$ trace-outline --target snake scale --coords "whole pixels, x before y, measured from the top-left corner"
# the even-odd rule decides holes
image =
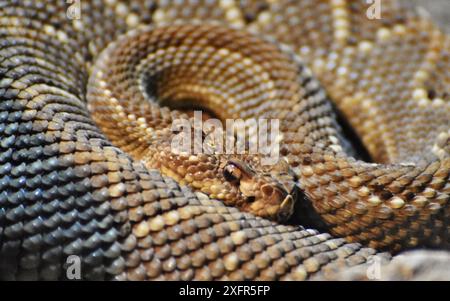
[[[71,255],[81,256],[83,279],[148,280],[294,280],[317,279],[363,266],[378,251],[396,252],[417,247],[449,249],[450,147],[450,39],[426,18],[394,1],[382,1],[381,19],[369,20],[366,15],[369,5],[364,1],[215,0],[133,1],[102,0],[82,1],[79,19],[70,17],[74,6],[61,1],[0,0],[0,279],[65,279],[66,258]],[[175,155],[170,152],[168,139],[174,136],[169,124],[190,113],[161,106],[165,100],[178,104],[193,99],[217,118],[279,118],[282,160],[274,168],[261,167],[259,156]],[[363,143],[368,158],[359,158],[338,119],[345,119]],[[280,223],[289,218],[319,227],[321,231]]]

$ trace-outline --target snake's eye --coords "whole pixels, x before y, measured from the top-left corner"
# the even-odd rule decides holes
[[[233,164],[227,164],[229,165],[225,166],[223,174],[225,179],[226,180],[230,182],[237,182],[241,179],[242,175],[242,170],[241,172],[240,168]]]

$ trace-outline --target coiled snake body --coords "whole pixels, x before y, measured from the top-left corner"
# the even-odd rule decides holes
[[[207,279],[305,279],[363,264],[378,250],[399,251],[415,247],[449,248],[450,107],[449,102],[450,39],[426,19],[391,1],[384,1],[381,20],[368,20],[366,1],[134,1],[81,1],[81,16],[74,18],[69,12],[76,7],[60,1],[0,1],[0,277],[6,279],[63,279],[66,257],[77,254],[82,260],[84,279]],[[221,119],[250,117],[280,120],[281,159],[275,166],[262,166],[259,155],[173,154],[170,148],[172,122],[189,113],[160,106],[165,102],[183,106],[195,104]],[[336,118],[330,98],[361,139],[373,163],[356,159]],[[289,217],[325,228],[330,234],[272,222],[264,218],[285,220]]]

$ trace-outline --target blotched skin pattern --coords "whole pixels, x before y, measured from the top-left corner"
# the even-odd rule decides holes
[[[324,275],[366,262],[376,251],[353,242],[357,241],[372,247],[397,251],[405,247],[424,246],[448,248],[449,150],[449,39],[426,20],[402,9],[393,1],[385,2],[382,20],[369,22],[365,16],[365,2],[322,1],[232,1],[133,1],[82,1],[82,15],[78,21],[66,16],[68,6],[64,1],[0,1],[0,131],[0,279],[65,279],[66,256],[79,255],[82,260],[83,279],[154,280],[229,279],[301,280]],[[256,54],[265,57],[255,49],[242,47],[242,41],[249,41],[249,34],[232,33],[244,28],[290,46],[270,46],[271,41],[260,42],[279,54],[281,62],[288,57],[293,60],[289,68],[270,57],[268,65],[275,68],[277,78],[255,90],[267,89],[281,94],[279,103],[273,101],[260,112],[274,110],[284,122],[283,153],[299,181],[298,185],[333,235],[277,224],[226,205],[192,189],[145,166],[145,162],[136,159],[143,149],[133,149],[133,145],[144,146],[139,136],[123,137],[123,146],[118,143],[121,127],[116,132],[100,131],[90,114],[99,115],[92,103],[87,104],[87,92],[102,95],[99,68],[106,59],[99,59],[100,51],[124,33],[143,24],[168,26],[177,20],[187,22],[215,20],[233,26],[223,31],[233,37],[220,53],[236,67],[249,63],[242,81],[250,86],[260,84],[246,81],[267,71],[250,59]],[[367,163],[348,157],[340,144],[342,139],[326,96],[319,84],[289,49],[301,57],[311,69],[361,138],[373,160],[386,165]],[[152,128],[168,126],[170,111],[141,120],[150,105],[139,106],[131,101],[125,106],[125,126],[134,123],[138,127],[153,121]],[[192,95],[192,83],[176,76],[180,69],[169,69],[156,90]],[[173,63],[170,51],[154,52],[164,58],[151,57],[152,45],[144,51],[129,46],[122,57],[148,59],[142,66],[148,69],[152,61]],[[127,80],[111,87],[134,94],[113,95],[108,101],[119,111],[128,97],[139,100],[135,83]],[[153,36],[154,27],[140,27],[121,39]],[[246,113],[245,117],[258,116],[252,108],[238,106],[227,110]],[[168,39],[154,42],[154,49],[164,49]],[[112,74],[128,71],[109,65]],[[199,25],[176,25],[192,29]],[[176,26],[160,30],[165,34]],[[264,99],[253,106],[264,106]],[[206,94],[201,88],[198,99]]]

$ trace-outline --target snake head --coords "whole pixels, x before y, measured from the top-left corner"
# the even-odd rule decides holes
[[[249,163],[237,160],[229,160],[223,168],[223,176],[225,180],[235,187],[239,191],[240,197],[235,205],[241,209],[259,216],[282,222],[287,220],[293,213],[295,201],[295,192],[296,187],[292,177],[287,173],[281,171],[274,174],[272,168],[272,173],[257,172],[251,167]]]
[[[265,167],[261,166],[259,156],[235,155],[231,156],[223,155],[198,154],[196,155],[176,154],[164,151],[170,147],[165,141],[171,141],[164,136],[159,143],[153,143],[159,147],[159,151],[152,152],[150,156],[141,159],[149,169],[159,169],[165,175],[173,178],[182,185],[188,185],[195,190],[206,194],[211,198],[224,202],[228,206],[236,207],[242,211],[249,212],[261,217],[281,222],[286,221],[293,213],[296,197],[294,193],[296,187],[294,177],[283,168],[279,169],[277,165]]]

